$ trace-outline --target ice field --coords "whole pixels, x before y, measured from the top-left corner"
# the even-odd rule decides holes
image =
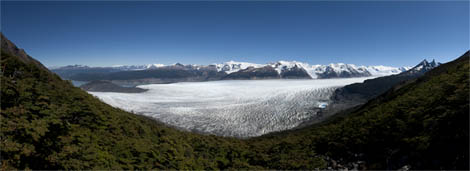
[[[284,130],[293,128],[317,114],[318,110],[328,106],[329,98],[336,88],[349,84],[361,82],[372,77],[362,77],[360,78],[326,79],[296,80],[237,80],[202,82],[187,82],[168,84],[154,84],[137,86],[149,90],[142,93],[121,93],[99,92],[89,92],[104,102],[127,111],[152,117],[167,124],[188,130],[224,136],[245,137],[259,136],[271,132]]]

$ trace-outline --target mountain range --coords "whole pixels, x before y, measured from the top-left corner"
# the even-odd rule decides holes
[[[72,65],[53,68],[52,71],[56,73],[64,79],[83,81],[108,80],[117,83],[131,84],[154,83],[165,83],[189,81],[208,81],[212,80],[243,79],[316,79],[339,78],[364,77],[371,76],[383,76],[397,74],[410,69],[410,67],[402,67],[398,68],[385,66],[358,66],[351,64],[340,63],[325,65],[311,65],[304,63],[293,61],[281,61],[265,64],[258,64],[243,62],[230,61],[221,64],[203,65],[185,65],[178,63],[171,65],[154,64],[144,65],[135,65],[127,66],[123,65],[110,67],[91,67],[80,65]]]

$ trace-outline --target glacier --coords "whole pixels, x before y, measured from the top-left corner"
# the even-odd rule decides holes
[[[158,84],[140,85],[139,88],[149,89],[142,93],[88,92],[106,103],[130,112],[151,117],[162,122],[185,130],[230,137],[250,137],[259,136],[267,133],[291,129],[310,119],[314,118],[330,101],[330,97],[336,88],[370,79],[375,77],[361,77],[357,78],[328,79],[300,80],[233,80],[202,82],[184,82],[169,84]]]

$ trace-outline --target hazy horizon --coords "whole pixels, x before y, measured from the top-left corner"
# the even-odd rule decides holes
[[[364,65],[356,63],[350,63],[338,62],[322,64],[314,63],[309,63],[301,61],[294,61],[296,60],[286,62],[295,62],[306,63],[310,65],[322,65],[339,64],[343,63],[344,64],[352,64],[358,66],[378,66],[397,67],[395,68],[404,67],[413,67],[418,64],[424,60],[426,60],[430,62],[434,60],[439,63],[445,63],[443,62],[435,60],[437,59],[423,59],[413,64],[412,64],[404,66],[393,66],[385,64],[371,65]],[[157,64],[163,64],[161,63],[143,63],[139,64],[125,64],[105,65],[98,65],[78,64],[70,64],[54,66],[46,66],[46,67],[51,69],[69,66],[80,65],[78,66],[98,67],[109,67],[130,66],[139,66]],[[162,65],[167,66],[173,65],[179,63],[185,65],[205,65],[222,64],[226,62],[235,62],[246,63],[261,64],[261,65],[278,62],[281,61],[285,61],[287,60],[271,61],[264,63],[256,63],[244,61],[228,60],[230,61],[224,61],[215,63],[199,64],[176,62]]]
[[[33,57],[50,67],[64,66],[78,64],[92,66],[137,65],[160,63],[168,65],[176,63],[191,64],[204,64],[222,63],[230,60],[263,64],[280,60],[305,62],[311,64],[343,63],[368,66],[379,65],[398,67],[415,65],[425,59],[444,63],[453,60],[469,49],[469,18],[467,14],[469,9],[469,1],[453,2],[223,2],[163,2],[159,1],[121,2],[60,2],[2,1],[2,33]]]

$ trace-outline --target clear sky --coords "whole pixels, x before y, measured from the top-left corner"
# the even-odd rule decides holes
[[[48,66],[59,66],[73,64],[83,64],[91,66],[101,66],[142,64],[155,63],[172,64],[178,62],[188,64],[204,64],[219,63],[231,60],[261,63],[282,60],[294,60],[316,64],[324,64],[341,62],[362,65],[410,66],[416,64],[425,58],[445,62],[449,61],[469,50],[469,2],[384,2],[372,1],[350,2],[191,2],[118,2],[24,2],[1,1],[1,30],[7,37],[32,56]]]

